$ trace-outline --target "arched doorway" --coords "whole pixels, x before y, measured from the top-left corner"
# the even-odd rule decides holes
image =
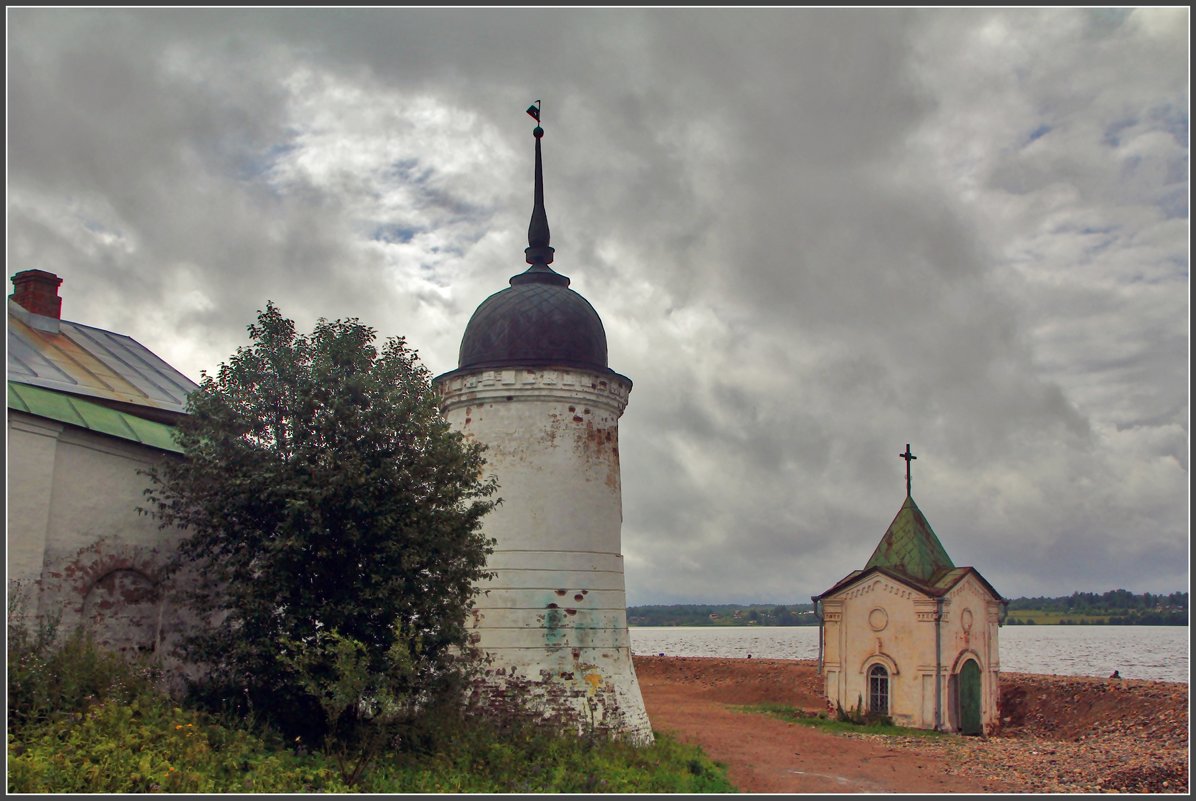
[[[959,671],[957,683],[961,733],[968,735],[978,735],[983,734],[981,673],[978,663],[973,659],[969,659],[964,662]]]
[[[875,664],[868,670],[868,682],[869,698],[868,711],[875,715],[889,715],[889,701],[890,695],[889,674],[886,668],[880,664]]]

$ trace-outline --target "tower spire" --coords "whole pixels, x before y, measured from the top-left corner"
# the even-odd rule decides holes
[[[534,102],[526,111],[538,123],[533,131],[535,142],[535,170],[534,203],[528,231],[528,246],[525,250],[525,261],[531,265],[525,272],[512,276],[509,282],[512,286],[530,283],[550,284],[568,287],[570,281],[567,277],[558,273],[548,266],[553,260],[554,249],[550,245],[550,232],[544,205],[544,196],[541,142],[544,132],[540,124],[540,99]]]
[[[528,247],[525,251],[527,263],[533,265],[547,265],[552,263],[554,250],[550,245],[550,231],[544,206],[544,196],[541,142],[544,132],[540,125],[541,117],[540,107],[541,101],[537,100],[526,112],[535,119],[537,124],[533,131],[535,142],[535,176],[534,203],[528,233]]]

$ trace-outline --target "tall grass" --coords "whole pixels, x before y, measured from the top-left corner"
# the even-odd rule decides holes
[[[659,733],[653,746],[638,747],[605,735],[564,733],[517,712],[482,714],[451,703],[431,709],[350,783],[337,762],[334,742],[313,748],[302,742],[287,741],[277,731],[239,716],[211,713],[172,699],[163,689],[151,662],[129,662],[101,650],[80,634],[56,641],[50,628],[39,631],[9,625],[8,792],[97,793],[170,792],[180,793],[313,792],[430,793],[573,793],[628,792],[679,793],[735,792],[722,765],[714,763],[698,749]]]

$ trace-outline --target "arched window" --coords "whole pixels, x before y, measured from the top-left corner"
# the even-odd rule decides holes
[[[869,711],[875,714],[889,715],[889,674],[886,668],[880,664],[875,664],[868,670],[869,706]]]

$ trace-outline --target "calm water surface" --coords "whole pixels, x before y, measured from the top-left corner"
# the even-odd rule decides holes
[[[1106,677],[1117,669],[1124,678],[1149,679],[1189,683],[1189,628],[1182,626],[1085,626],[1004,626],[999,633],[1001,667],[1002,671]],[[818,627],[632,627],[629,631],[633,654],[683,656],[781,658],[786,659],[818,659]]]

